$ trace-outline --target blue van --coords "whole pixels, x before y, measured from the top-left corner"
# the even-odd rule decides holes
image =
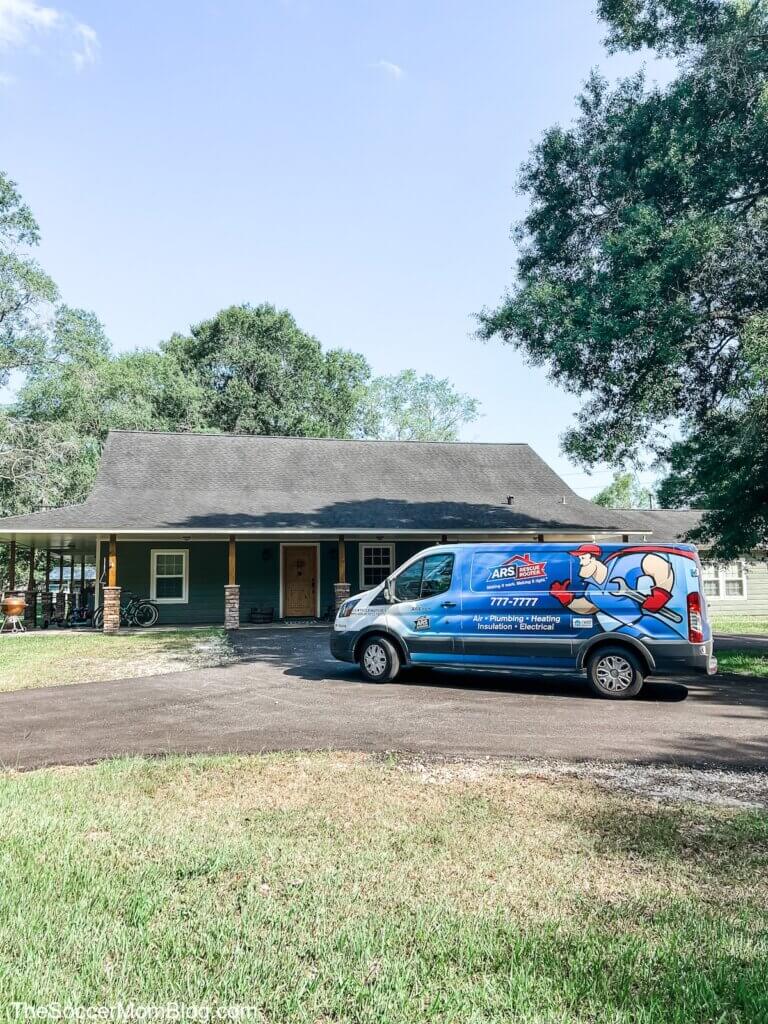
[[[714,673],[717,668],[701,581],[701,567],[695,547],[684,544],[514,544],[502,543],[437,545],[411,558],[378,587],[348,599],[339,607],[331,637],[331,653],[340,660],[358,663],[365,678],[374,683],[394,680],[403,666],[422,665],[469,669],[511,669],[536,673],[585,672],[591,688],[600,697],[623,700],[639,694],[646,676],[653,673]]]

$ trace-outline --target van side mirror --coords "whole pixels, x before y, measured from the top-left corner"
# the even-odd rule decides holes
[[[390,579],[387,579],[384,584],[383,594],[384,598],[387,603],[395,603],[395,597],[391,585]]]

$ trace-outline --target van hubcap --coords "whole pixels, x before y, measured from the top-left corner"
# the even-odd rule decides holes
[[[364,652],[363,659],[364,665],[368,673],[372,676],[378,676],[382,675],[386,668],[387,660],[386,653],[381,645],[375,643],[369,645]]]
[[[621,656],[611,655],[601,659],[596,666],[595,673],[598,683],[605,691],[618,692],[625,690],[632,684],[634,672],[630,663]]]

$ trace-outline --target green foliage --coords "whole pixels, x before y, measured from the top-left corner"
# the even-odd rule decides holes
[[[42,347],[41,332],[41,314],[46,305],[56,300],[57,291],[53,283],[27,251],[39,243],[39,229],[29,207],[23,203],[15,184],[0,170],[0,386],[7,384],[11,370],[29,366],[39,355]]]
[[[642,486],[634,473],[625,471],[616,472],[612,482],[591,499],[596,504],[610,508],[645,508],[649,507],[652,495],[650,490]]]
[[[56,311],[41,358],[31,368],[14,404],[0,413],[0,511],[5,515],[32,509],[80,501],[88,494],[97,468],[103,443],[109,429],[192,429],[200,424],[201,395],[195,384],[186,379],[178,364],[156,352],[138,351],[114,356],[99,320],[92,313],[63,306]]]
[[[519,230],[518,283],[498,308],[480,315],[480,336],[496,337],[521,349],[535,363],[546,365],[554,381],[586,398],[577,425],[565,436],[566,451],[587,466],[603,460],[620,466],[647,446],[663,459],[670,453],[669,424],[678,419],[703,444],[706,437],[723,454],[734,450],[734,431],[746,440],[747,421],[733,411],[753,404],[743,396],[743,382],[749,373],[745,342],[748,325],[768,308],[768,8],[765,3],[724,3],[713,0],[602,0],[598,9],[609,25],[609,46],[625,50],[648,46],[679,56],[680,73],[668,87],[647,87],[641,74],[612,88],[594,73],[579,99],[580,115],[573,127],[547,130],[521,173],[521,190],[530,197],[530,210]],[[765,535],[759,517],[747,521],[739,504],[704,520],[708,537],[743,544]],[[751,470],[765,481],[764,463],[756,451]],[[702,494],[709,507],[724,499],[722,490]],[[731,461],[720,461],[721,478],[731,475]],[[745,435],[730,422],[735,414]]]
[[[461,426],[479,419],[479,402],[467,395],[457,392],[449,380],[436,378],[429,373],[419,377],[413,369],[407,369],[398,374],[374,379],[365,398],[362,414],[363,436],[392,440],[447,441],[457,440]]]
[[[720,0],[599,0],[597,7],[598,15],[609,24],[608,47],[612,52],[624,49],[633,51],[649,46],[664,53],[683,54],[692,43],[703,44],[727,30],[738,16],[739,4]]]
[[[301,330],[290,313],[267,304],[232,306],[191,329],[189,335],[175,335],[162,347],[165,354],[177,362],[183,372],[195,380],[203,395],[202,414],[206,427],[227,432],[308,436],[349,436],[355,426],[358,407],[371,370],[362,355],[336,349],[324,353],[317,339]]]
[[[750,615],[718,613],[709,608],[709,619],[714,633],[732,633],[744,635],[754,635],[768,637],[768,615]],[[718,657],[724,652],[718,651]]]
[[[717,537],[715,554],[726,560],[764,546],[768,537],[768,313],[752,317],[744,330],[742,345],[744,359],[739,376],[723,406],[703,421],[688,420],[684,439],[671,445],[668,456],[670,474],[660,487],[659,498],[663,504],[687,504],[706,508],[701,527],[692,533],[693,539],[704,542],[711,536]]]
[[[747,650],[727,650],[718,652],[718,673],[733,674],[768,679],[768,656]]]

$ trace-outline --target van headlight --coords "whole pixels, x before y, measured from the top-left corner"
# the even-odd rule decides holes
[[[345,618],[350,616],[352,611],[359,602],[359,598],[356,598],[345,601],[340,607],[338,613],[338,618]]]

